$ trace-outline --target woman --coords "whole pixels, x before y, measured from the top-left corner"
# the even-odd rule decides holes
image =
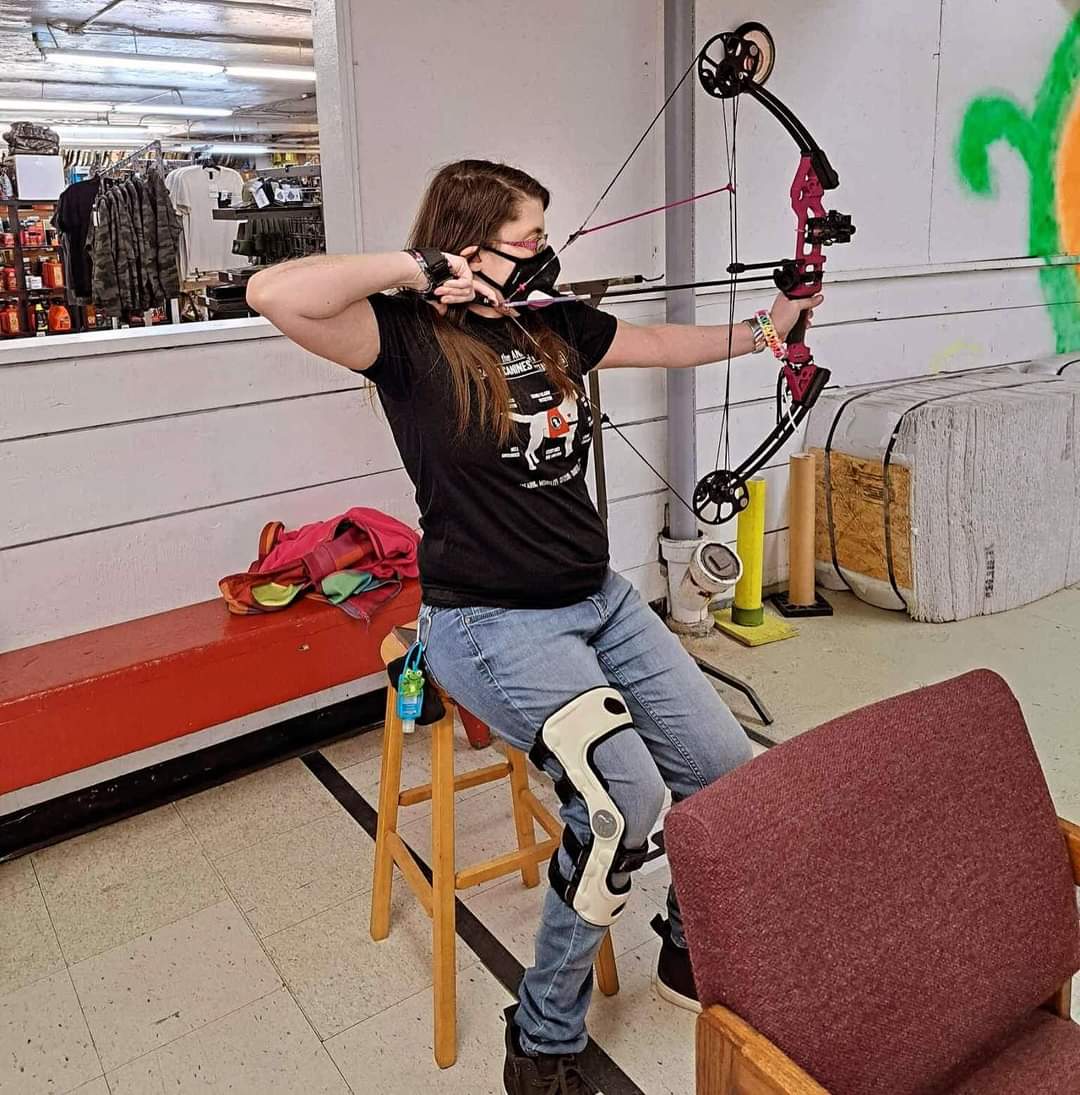
[[[248,302],[298,344],[373,380],[416,494],[423,532],[420,559],[427,669],[447,691],[513,746],[529,752],[557,781],[566,828],[537,933],[534,964],[523,979],[518,1006],[507,1013],[506,1091],[594,1091],[573,1064],[585,1044],[592,963],[609,924],[617,917],[664,802],[665,786],[679,801],[750,758],[750,746],[738,723],[673,635],[627,581],[609,568],[607,533],[586,489],[586,467],[594,420],[582,381],[589,368],[650,367],[689,368],[761,349],[753,321],[727,326],[631,325],[577,301],[519,310],[505,303],[553,286],[558,267],[544,231],[549,192],[528,174],[502,164],[470,160],[447,165],[436,174],[421,204],[407,251],[301,259],[260,272],[249,281]],[[654,923],[663,940],[655,984],[664,998],[692,1009],[698,1005],[675,896],[669,892],[668,917]],[[821,296],[797,303],[778,295],[770,315],[780,339]]]

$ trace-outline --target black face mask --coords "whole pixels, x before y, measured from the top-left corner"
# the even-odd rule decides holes
[[[535,290],[556,296],[555,286],[560,272],[560,263],[552,246],[548,246],[525,259],[491,248],[484,249],[515,263],[504,283],[500,284],[480,271],[476,271],[474,276],[479,277],[500,292],[505,300],[519,300]]]

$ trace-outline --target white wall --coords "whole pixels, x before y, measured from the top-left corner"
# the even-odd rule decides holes
[[[87,357],[69,353],[50,360],[0,364],[0,476],[4,512],[0,524],[0,649],[10,649],[216,597],[219,577],[246,569],[257,553],[259,531],[267,521],[279,519],[290,525],[323,518],[356,504],[379,507],[410,523],[416,521],[411,492],[386,425],[371,407],[367,385],[351,374],[304,352],[260,322],[244,340],[120,351]]]
[[[69,347],[52,358],[40,357],[40,343],[7,344],[0,353],[0,652],[217,597],[218,578],[246,569],[256,554],[260,530],[271,519],[293,527],[359,505],[377,507],[414,526],[417,518],[412,490],[381,412],[362,378],[303,351],[259,320],[241,331],[208,325],[208,341],[155,347],[153,337],[114,342],[112,352],[85,354]],[[615,459],[610,490],[614,520],[636,534],[619,538],[614,561],[652,597],[660,593],[655,557],[655,492],[628,461]],[[642,423],[636,443],[653,445],[660,424]]]
[[[1020,0],[925,0],[905,7],[841,0],[794,6],[785,0],[697,0],[698,42],[749,19],[763,21],[775,35],[778,56],[769,88],[790,105],[828,152],[842,182],[827,203],[855,216],[856,242],[828,253],[827,298],[810,339],[819,361],[844,385],[1032,359],[1055,350],[1054,316],[1076,309],[1075,277],[1041,285],[1038,269],[1015,260],[1028,254],[1027,180],[1014,152],[995,148],[1000,190],[996,203],[974,197],[959,180],[953,152],[965,106],[992,84],[1030,102],[1069,17],[1060,4],[1034,16]],[[459,3],[386,6],[375,0],[319,0],[352,30],[353,87],[339,109],[356,111],[359,176],[336,184],[360,195],[365,249],[400,247],[426,180],[439,162],[470,155],[507,159],[533,172],[554,192],[548,227],[557,243],[578,226],[662,100],[662,4],[653,0],[558,0],[538,7],[500,1],[483,5],[483,19],[462,17],[472,5]],[[798,151],[776,122],[754,102],[746,102],[739,117],[740,258],[764,261],[793,254],[794,222],[787,195]],[[606,448],[615,564],[636,570],[641,586],[659,592],[656,535],[663,522],[664,487],[610,430]],[[567,278],[663,272],[663,219],[656,216],[581,239],[562,259]],[[663,372],[602,373],[604,408],[663,472],[665,459]],[[771,359],[756,357],[735,362],[731,453],[744,454],[770,428],[775,374]],[[593,220],[598,223],[663,202],[663,138],[658,126]],[[696,87],[697,191],[727,182],[721,107]],[[722,277],[729,249],[727,201],[720,195],[697,206],[698,277]],[[786,457],[793,444],[768,470],[767,582],[786,576]],[[713,469],[725,377],[722,365],[700,369],[698,381],[699,472]],[[726,323],[727,293],[702,293],[698,322]],[[625,319],[662,322],[663,302],[610,308]],[[740,292],[736,316],[768,304],[772,293]]]

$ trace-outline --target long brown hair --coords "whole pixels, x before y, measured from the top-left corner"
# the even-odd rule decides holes
[[[481,160],[462,160],[442,166],[429,185],[415,219],[408,244],[410,248],[433,247],[447,253],[458,254],[467,247],[494,241],[502,225],[517,217],[522,200],[537,198],[546,211],[550,200],[549,191],[527,173],[505,164]],[[468,305],[451,305],[444,317],[431,309],[434,334],[450,368],[459,430],[463,433],[474,421],[493,433],[503,445],[510,435],[510,390],[495,349],[464,329]],[[572,350],[546,323],[523,315],[518,320],[528,332],[527,337],[512,320],[508,321],[514,345],[539,359],[553,388],[567,398],[577,391],[566,370]]]

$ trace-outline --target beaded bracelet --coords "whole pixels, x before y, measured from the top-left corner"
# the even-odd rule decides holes
[[[767,344],[777,358],[783,361],[785,354],[785,347],[772,322],[770,314],[767,310],[759,310],[755,314],[765,338]]]
[[[764,333],[756,316],[751,316],[742,321],[746,324],[752,335],[753,339],[753,346],[752,353],[757,354],[764,351],[766,347],[766,342]]]

